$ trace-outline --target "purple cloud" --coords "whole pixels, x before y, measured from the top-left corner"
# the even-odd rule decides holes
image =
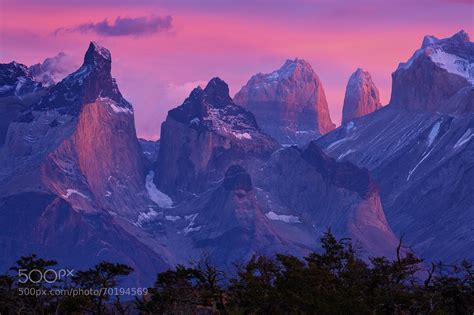
[[[170,30],[172,27],[172,16],[168,15],[162,17],[153,15],[148,17],[137,17],[133,18],[127,17],[117,17],[111,25],[107,19],[100,22],[94,23],[85,23],[73,28],[60,28],[55,31],[56,35],[62,32],[77,32],[86,33],[93,32],[102,36],[143,36]]]

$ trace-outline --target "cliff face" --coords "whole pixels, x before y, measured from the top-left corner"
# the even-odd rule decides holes
[[[392,75],[392,92],[390,105],[412,111],[446,112],[445,103],[457,93],[463,89],[472,87],[474,83],[474,43],[470,42],[468,35],[463,30],[449,38],[439,39],[432,36],[426,36],[422,45],[406,63],[401,63],[397,69]]]
[[[381,105],[379,97],[379,92],[372,79],[370,74],[359,68],[350,76],[346,89],[344,101],[342,119],[342,123],[345,123],[356,118],[363,116],[381,108]]]
[[[204,89],[196,88],[181,106],[169,111],[166,121],[162,124],[161,131],[160,149],[157,164],[157,177],[156,182],[161,190],[172,195],[180,195],[179,191],[186,191],[195,193],[205,190],[211,182],[221,180],[227,167],[234,163],[251,164],[251,161],[256,161],[267,157],[280,146],[266,134],[261,133],[253,115],[248,111],[234,104],[229,96],[227,84],[218,78],[213,78]]]
[[[283,144],[305,144],[319,135],[327,133],[335,127],[330,118],[327,101],[321,81],[310,65],[306,61],[299,59],[287,60],[281,68],[268,74],[255,74],[240,91],[234,97],[235,103],[244,107],[254,113],[263,131],[269,134]]]
[[[8,124],[4,145],[0,147],[0,163],[2,167],[0,174],[0,205],[3,225],[0,241],[6,247],[1,256],[10,258],[33,253],[50,254],[64,263],[81,267],[89,267],[103,259],[126,262],[138,270],[153,272],[167,264],[155,251],[137,240],[134,230],[141,215],[159,208],[150,197],[146,185],[144,159],[136,137],[132,107],[122,96],[111,74],[111,56],[109,51],[92,42],[86,53],[83,65],[76,71],[57,84],[44,91],[38,102],[28,106]],[[11,238],[11,230],[21,231],[17,238]],[[134,279],[147,280],[139,271]],[[12,263],[6,259],[0,262],[4,267]]]
[[[273,212],[285,214],[275,218],[286,219],[291,219],[309,227],[312,232],[316,234],[323,233],[327,227],[331,227],[332,231],[338,235],[347,235],[368,251],[389,257],[393,256],[397,241],[387,222],[380,200],[379,189],[367,169],[361,169],[349,162],[339,162],[325,154],[313,141],[303,150],[292,147],[281,150],[274,154],[263,170],[262,177],[255,183],[269,194],[270,206]]]

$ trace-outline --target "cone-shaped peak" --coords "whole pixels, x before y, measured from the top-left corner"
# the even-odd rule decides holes
[[[90,41],[89,47],[85,55],[84,60],[84,64],[97,65],[107,64],[110,65],[111,63],[111,55],[109,50],[92,41],[91,43]]]
[[[44,96],[35,108],[42,109],[60,108],[65,112],[72,114],[76,114],[80,112],[83,104],[95,102],[99,98],[108,98],[120,106],[131,111],[133,107],[122,97],[115,80],[111,75],[111,55],[109,50],[99,45],[95,42],[91,42],[85,54],[84,63],[79,69],[72,73],[52,88],[49,94]],[[74,95],[74,97],[67,96]]]

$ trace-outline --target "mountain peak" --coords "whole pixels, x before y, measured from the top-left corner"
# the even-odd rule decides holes
[[[253,75],[247,83],[234,97],[235,103],[248,109],[255,114],[260,126],[264,132],[270,135],[283,144],[305,144],[311,140],[335,128],[330,118],[327,101],[321,81],[308,62],[302,59],[296,58],[286,60],[282,66],[270,73],[260,73]]]
[[[308,62],[303,59],[296,58],[294,59],[287,59],[283,65],[278,69],[270,73],[266,74],[258,74],[266,80],[275,82],[290,78],[294,76],[298,73],[314,73],[312,67]]]
[[[306,68],[312,69],[310,64],[305,60],[300,58],[296,58],[294,59],[287,59],[285,63],[281,68],[288,66],[293,66],[291,65],[300,66]]]
[[[342,123],[344,123],[372,112],[381,107],[379,96],[379,92],[373,81],[369,72],[365,71],[361,68],[357,68],[355,72],[351,75],[347,84],[344,101]]]
[[[408,61],[404,63],[400,63],[397,69],[392,75],[392,93],[390,104],[415,110],[440,111],[443,103],[467,86],[474,87],[474,43],[471,43],[468,35],[463,29],[450,37],[439,39],[434,36],[424,36],[422,47],[416,51]]]
[[[456,43],[460,44],[469,43],[470,39],[468,33],[463,30],[461,30],[450,37],[449,37],[442,39],[437,38],[436,36],[430,35],[426,35],[423,40],[422,44],[421,49],[425,49],[429,46],[439,44],[437,45],[441,45],[449,43]]]
[[[232,101],[229,95],[229,88],[226,82],[218,77],[213,77],[208,83],[204,90],[207,97],[212,103],[218,107],[224,106],[228,104]]]
[[[49,93],[42,98],[40,102],[36,105],[36,108],[44,110],[55,108],[60,108],[62,112],[75,114],[79,113],[83,104],[95,102],[99,98],[107,98],[117,103],[119,107],[132,111],[132,106],[122,97],[115,80],[111,74],[111,55],[109,50],[99,45],[95,42],[91,42],[85,54],[83,65],[77,70],[69,75],[53,87]],[[74,94],[74,97],[69,96]]]
[[[87,51],[84,58],[84,64],[92,64],[96,65],[105,63],[106,64],[110,64],[111,62],[111,54],[109,50],[101,46],[92,40],[90,43]]]
[[[367,79],[371,80],[371,76],[369,72],[368,71],[364,71],[362,68],[358,67],[353,73],[350,77],[349,81],[350,80],[363,79]]]
[[[185,100],[183,104],[173,109],[168,112],[169,116],[182,123],[186,123],[193,128],[205,128],[214,130],[226,134],[232,131],[248,129],[256,133],[259,129],[254,116],[249,112],[235,104],[229,94],[229,89],[227,83],[216,76],[210,80],[204,89],[198,86],[191,93],[189,97]],[[249,138],[251,133],[248,133]]]
[[[460,31],[454,34],[451,38],[453,40],[464,42],[470,42],[470,38],[467,32],[462,29]]]
[[[41,88],[41,85],[37,82],[34,81],[29,70],[25,65],[13,61],[6,64],[0,63],[0,97],[9,96],[23,97],[24,95],[35,91]]]

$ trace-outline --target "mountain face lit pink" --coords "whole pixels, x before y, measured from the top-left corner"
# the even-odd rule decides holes
[[[121,94],[112,74],[112,59],[109,50],[91,42],[81,67],[57,84],[44,88],[28,73],[27,67],[12,63],[0,66],[0,160],[0,269],[7,269],[20,255],[39,254],[79,268],[92,265],[101,260],[120,261],[133,266],[137,277],[151,282],[149,275],[210,253],[220,267],[248,259],[255,254],[287,253],[300,256],[317,249],[316,241],[329,226],[337,237],[351,237],[366,255],[394,255],[398,235],[404,235],[417,254],[428,259],[472,259],[472,241],[474,181],[473,86],[471,81],[473,53],[472,45],[463,32],[444,40],[427,37],[422,52],[394,74],[394,103],[320,136],[322,132],[332,128],[321,83],[308,64],[300,60],[288,61],[281,69],[266,75],[259,75],[241,91],[247,100],[253,97],[267,107],[267,116],[277,113],[275,121],[264,116],[259,120],[248,110],[234,103],[227,84],[216,76],[205,88],[195,88],[181,105],[171,110],[162,126],[160,145],[148,146],[148,157],[157,156],[157,161],[145,160],[137,141],[134,122],[134,109]],[[280,145],[261,129],[267,129],[291,143],[319,136],[304,147]],[[161,120],[153,115],[156,130]],[[371,94],[364,89],[360,89],[361,95]],[[366,80],[356,77],[357,84]]]
[[[279,69],[267,74],[260,73],[253,76],[241,90],[234,97],[235,103],[246,108],[255,114],[257,120],[263,131],[269,134],[283,144],[303,144],[320,135],[328,132],[335,128],[329,114],[328,105],[321,81],[308,62],[301,59],[286,60],[284,65]]]
[[[370,73],[359,68],[350,76],[347,86],[344,100],[342,122],[343,123],[347,122],[353,119],[370,113],[382,107],[379,97],[379,92],[372,79]]]

